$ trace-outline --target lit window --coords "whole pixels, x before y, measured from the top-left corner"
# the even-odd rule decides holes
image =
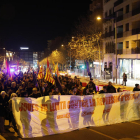
[[[6,53],[6,56],[9,57],[9,55],[10,54]]]

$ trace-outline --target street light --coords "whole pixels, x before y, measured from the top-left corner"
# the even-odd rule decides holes
[[[115,20],[115,48],[116,62],[116,85],[117,83],[117,71],[118,66],[117,62],[118,64],[117,59],[117,31],[116,18],[114,18]],[[97,18],[98,21],[102,19],[101,18],[99,15]],[[100,46],[99,48],[99,55],[100,53]],[[100,55],[98,56],[100,57]],[[100,58],[98,59],[100,60]],[[100,70],[100,72],[101,72],[101,71]]]
[[[70,44],[70,72],[71,70],[71,50],[75,48],[73,48],[71,46],[71,42]],[[72,37],[72,42],[74,38],[75,37]]]
[[[99,54],[99,63],[100,67],[99,65],[100,69],[100,80],[101,78],[101,62],[100,53],[100,49],[99,40],[98,38],[98,42]],[[98,21],[102,19],[101,18],[99,15],[97,18]]]
[[[101,20],[101,17],[99,16],[98,15],[97,20]]]

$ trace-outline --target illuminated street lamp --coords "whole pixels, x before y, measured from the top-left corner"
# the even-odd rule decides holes
[[[100,69],[100,73],[99,71],[100,77],[101,80],[101,62],[100,53],[101,55],[100,50],[99,40],[98,38],[98,42],[99,54],[99,63],[100,67],[99,65]],[[100,15],[99,17],[98,15],[97,20],[100,21],[101,19]]]
[[[98,15],[97,20],[101,20],[101,17],[99,16]]]
[[[118,66],[117,62],[118,64],[117,59],[117,31],[116,18],[114,18],[115,20],[115,48],[116,62],[116,85],[117,83],[117,71]],[[97,18],[98,21],[102,19],[101,18],[99,15]],[[99,48],[99,54],[100,52],[100,46]],[[100,54],[99,56],[99,61],[100,59]],[[99,43],[98,44],[99,46]],[[100,67],[101,67],[101,66],[100,65]],[[101,72],[101,71],[100,70],[100,72]]]

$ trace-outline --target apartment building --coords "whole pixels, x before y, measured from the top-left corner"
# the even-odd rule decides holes
[[[104,10],[103,11],[103,17],[105,21],[103,25],[104,35],[105,36],[103,44],[104,52],[105,53],[104,58],[104,67],[110,68],[112,69],[112,73],[115,77],[115,70],[117,65],[118,72],[117,75],[122,78],[123,72],[125,72],[128,76],[128,78],[135,79],[140,79],[140,75],[139,71],[140,67],[140,20],[140,0],[104,0],[103,5]],[[117,61],[118,63],[116,64],[115,45],[115,23],[116,21],[117,40],[116,38],[117,44]]]

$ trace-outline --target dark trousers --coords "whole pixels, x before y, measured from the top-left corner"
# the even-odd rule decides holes
[[[12,124],[14,128],[14,129],[17,133],[17,128],[15,120],[12,112],[10,112],[10,113],[9,117],[10,115],[9,122],[9,123],[12,122]]]
[[[123,85],[127,86],[126,85],[126,81],[123,81]]]
[[[4,133],[5,132],[4,128],[5,118],[0,116],[0,133]]]

